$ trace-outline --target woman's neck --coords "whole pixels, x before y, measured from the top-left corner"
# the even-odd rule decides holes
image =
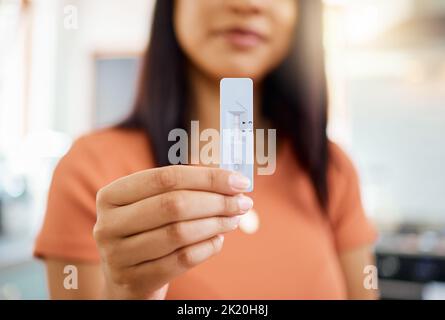
[[[201,131],[207,129],[215,129],[219,131],[220,122],[219,101],[219,80],[207,76],[195,68],[191,67],[189,69],[189,81],[191,93],[191,109],[190,120],[199,120],[199,126]],[[254,118],[257,128],[263,122],[260,110],[260,84],[255,83],[254,88]]]
[[[207,77],[203,74],[195,69],[190,67],[189,74],[190,95],[191,113],[191,120],[199,120],[200,130],[211,128],[218,130],[219,126],[219,87],[217,82]]]
[[[199,134],[206,129],[214,129],[219,132],[220,123],[219,98],[219,80],[212,79],[199,72],[195,69],[189,71],[189,89],[191,94],[189,103],[191,107],[189,117],[191,121],[199,120]],[[267,129],[271,128],[269,121],[262,116],[261,109],[261,84],[257,82],[258,83],[254,83],[254,118],[255,128]],[[268,143],[264,145],[266,154],[268,154]],[[200,141],[199,144],[199,151],[205,143]],[[216,158],[219,158],[219,152],[216,153]]]

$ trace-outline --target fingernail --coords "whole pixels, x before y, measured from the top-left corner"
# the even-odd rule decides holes
[[[247,211],[253,207],[253,200],[250,198],[246,196],[240,195],[237,200],[239,209],[244,212]]]
[[[227,227],[231,229],[236,229],[238,226],[240,221],[240,217],[239,216],[235,216],[226,219]]]
[[[239,174],[235,173],[229,176],[229,184],[233,189],[238,190],[244,190],[250,187],[250,180],[247,178]]]
[[[224,236],[221,234],[219,234],[218,236],[217,234],[218,240],[221,244],[222,245],[224,241]]]

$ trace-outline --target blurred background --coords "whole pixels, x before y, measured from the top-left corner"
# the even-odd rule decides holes
[[[445,0],[325,0],[325,44],[331,101],[329,135],[347,150],[354,160],[360,174],[363,198],[368,214],[380,231],[380,238],[376,246],[381,291],[383,299],[445,299],[445,137]],[[47,295],[44,266],[31,257],[33,241],[43,219],[47,191],[54,166],[76,137],[93,129],[113,124],[123,118],[131,109],[140,57],[149,35],[153,0],[0,0],[0,299],[46,299]]]

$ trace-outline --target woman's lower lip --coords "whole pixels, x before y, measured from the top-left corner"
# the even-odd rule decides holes
[[[227,41],[234,46],[240,48],[251,48],[256,46],[260,44],[263,40],[261,37],[255,34],[251,33],[232,31],[228,32],[225,32],[223,35],[226,40]]]

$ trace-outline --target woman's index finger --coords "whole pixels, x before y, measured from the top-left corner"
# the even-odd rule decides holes
[[[250,181],[237,173],[218,168],[214,168],[182,165],[175,165],[144,170],[119,179],[104,188],[100,191],[102,199],[107,203],[111,205],[118,206],[126,205],[156,195],[171,191],[184,189],[205,191],[231,195],[243,192],[250,186]]]

